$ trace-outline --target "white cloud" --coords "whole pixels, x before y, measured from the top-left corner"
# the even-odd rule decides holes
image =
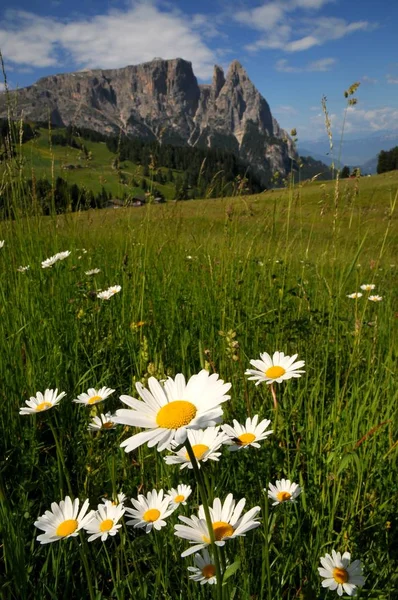
[[[314,72],[325,72],[330,70],[336,63],[336,59],[332,58],[326,58],[313,61],[301,67],[291,66],[287,60],[288,59],[281,59],[276,62],[275,67],[276,71],[291,73]]]
[[[374,85],[378,83],[378,80],[374,78],[370,77],[366,75],[365,75],[361,78],[361,82],[367,84]]]
[[[316,17],[307,15],[316,11],[331,0],[292,0],[284,2],[275,1],[264,4],[256,8],[239,11],[233,15],[234,20],[253,29],[262,32],[261,37],[244,48],[252,53],[264,49],[279,49],[289,52],[297,52],[304,51],[316,46],[320,46],[329,41],[338,39],[357,31],[368,31],[373,29],[378,25],[363,21],[347,22],[344,18],[328,17]]]
[[[386,75],[387,83],[390,84],[398,84],[398,77],[394,76],[390,74],[388,74]]]
[[[394,131],[398,130],[398,109],[390,106],[369,109],[365,108],[358,108],[358,106],[347,107],[346,119],[344,129],[345,133],[357,133],[370,131],[375,132],[386,130]],[[344,109],[337,113],[332,111],[329,115],[333,136],[337,140],[340,134],[344,118]],[[320,134],[325,132],[325,118],[322,112],[320,112],[309,119],[313,127],[313,134],[317,133]]]
[[[24,11],[8,11],[0,27],[0,44],[6,61],[14,65],[37,67],[62,66],[71,60],[76,68],[115,68],[152,60],[156,56],[167,58],[181,57],[192,62],[196,74],[203,79],[211,75],[216,54],[204,43],[202,29],[208,37],[214,33],[207,20],[197,15],[191,23],[189,18],[174,10],[163,11],[152,3],[134,2],[125,10],[109,10],[108,13],[87,18],[64,21],[43,17]]]

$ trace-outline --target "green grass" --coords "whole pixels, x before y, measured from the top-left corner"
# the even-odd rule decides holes
[[[120,408],[119,394],[136,395],[133,382],[182,372],[188,377],[203,368],[215,369],[224,380],[232,383],[231,400],[224,405],[224,422],[243,421],[248,413],[271,419],[274,433],[258,450],[251,448],[230,454],[225,448],[219,462],[203,464],[211,497],[246,497],[246,509],[261,505],[262,527],[224,546],[230,565],[239,559],[240,566],[223,587],[224,599],[290,600],[335,597],[321,588],[318,558],[331,550],[347,551],[363,562],[366,583],[360,598],[394,600],[398,597],[396,513],[398,508],[397,460],[396,311],[394,300],[398,280],[396,221],[397,174],[342,182],[336,207],[333,183],[315,183],[256,196],[150,206],[140,209],[103,210],[0,223],[1,304],[0,373],[1,470],[0,475],[0,559],[4,565],[0,593],[4,599],[89,598],[89,580],[95,598],[200,599],[216,597],[214,588],[189,581],[187,568],[193,560],[179,557],[189,544],[173,536],[174,514],[160,533],[146,535],[127,526],[106,543],[72,539],[41,547],[33,522],[68,492],[68,478],[74,495],[96,507],[102,496],[122,490],[130,497],[187,482],[195,489],[182,513],[195,514],[199,500],[193,473],[166,465],[161,454],[144,446],[128,455],[119,446],[128,435],[124,428],[92,435],[86,430],[92,411],[70,401],[89,387],[112,386],[117,392],[104,403],[104,412]],[[244,374],[251,359],[278,349],[306,361],[304,377],[277,385],[279,408],[275,413],[269,387],[248,381]],[[58,407],[36,416],[18,416],[26,398],[51,387],[68,392]],[[271,507],[262,489],[284,476],[304,487],[295,505]],[[346,295],[373,281],[384,301],[350,300]],[[69,248],[71,257],[43,271],[39,263],[50,255]],[[102,303],[95,292],[114,284],[122,285],[121,293]],[[85,270],[96,267],[102,270],[96,277],[85,276]],[[21,274],[15,269],[28,263],[31,270]],[[57,453],[53,430],[61,446]]]

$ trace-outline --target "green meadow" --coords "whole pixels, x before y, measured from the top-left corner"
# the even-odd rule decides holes
[[[396,206],[398,195],[398,172],[371,177],[324,183],[315,181],[258,195],[83,212],[0,222],[1,325],[0,350],[0,597],[6,600],[51,599],[284,600],[337,598],[337,593],[321,587],[320,557],[335,550],[361,560],[365,582],[357,597],[374,600],[398,599],[398,511],[397,320],[398,264]],[[223,423],[244,422],[248,416],[270,419],[273,433],[256,448],[250,446],[231,453],[223,445],[219,461],[208,460],[201,465],[208,502],[232,493],[235,500],[246,498],[245,512],[259,505],[260,526],[243,536],[228,540],[219,552],[224,585],[202,585],[189,579],[193,556],[180,558],[189,543],[173,534],[179,515],[195,515],[202,502],[194,471],[165,463],[163,453],[143,445],[128,454],[119,444],[138,430],[123,425],[91,433],[87,427],[95,415],[123,408],[118,396],[125,394],[138,398],[135,382],[147,383],[150,376],[163,380],[182,372],[187,379],[204,368],[231,383],[230,400],[223,404]],[[34,521],[67,495],[89,501],[91,508],[123,491],[129,500],[149,491],[174,488],[180,483],[190,484],[193,491],[187,502],[166,519],[166,527],[149,533],[127,525],[125,515],[115,536],[88,542],[87,532],[41,546]],[[244,373],[261,353],[280,351],[306,361],[302,377],[275,384],[277,409],[268,384],[255,385]],[[30,415],[18,414],[27,399],[48,387],[67,394],[53,409]],[[264,488],[285,477],[303,488],[296,501],[273,505]],[[72,402],[79,394],[105,385],[116,392],[100,404],[89,406]],[[72,254],[45,270],[40,265],[45,259],[67,249]],[[97,297],[97,292],[119,284],[122,290],[106,301]],[[373,292],[360,290],[362,284],[375,284]],[[372,293],[383,297],[378,303],[367,300]],[[353,292],[362,292],[360,299],[347,298]],[[93,268],[101,269],[97,275],[85,275]]]

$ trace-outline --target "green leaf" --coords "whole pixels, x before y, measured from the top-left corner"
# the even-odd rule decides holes
[[[228,566],[224,573],[223,580],[223,585],[225,585],[225,582],[239,569],[240,565],[240,561],[239,559],[235,561],[235,562]]]

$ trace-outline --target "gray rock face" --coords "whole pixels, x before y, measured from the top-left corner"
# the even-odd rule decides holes
[[[273,172],[278,171],[284,176],[287,172],[292,158],[297,158],[292,142],[272,116],[268,104],[255,87],[238,61],[232,62],[225,77],[222,67],[215,65],[212,83],[208,85],[199,85],[189,62],[182,59],[165,60],[156,59],[148,63],[118,69],[85,71],[44,77],[31,86],[12,92],[15,119],[22,117],[34,121],[49,121],[59,126],[72,124],[96,130],[106,134],[118,134],[121,129],[126,135],[167,143],[224,149],[233,152],[250,165],[260,178],[263,184],[267,184]],[[0,96],[0,118],[7,115],[6,96],[3,92]]]

